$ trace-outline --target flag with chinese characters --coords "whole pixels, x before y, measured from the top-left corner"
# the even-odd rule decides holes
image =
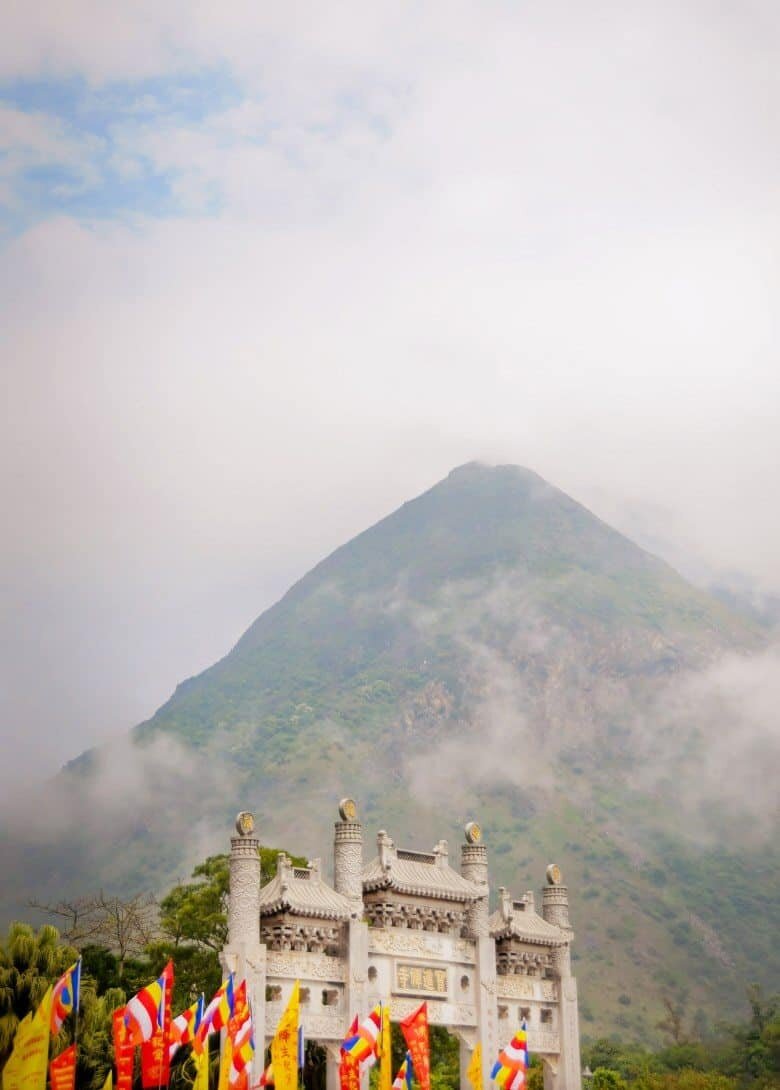
[[[278,1024],[276,1033],[271,1045],[271,1053],[276,1090],[297,1090],[298,1082],[297,1050],[299,1014],[299,981],[296,980],[287,1006]]]
[[[520,1028],[506,1047],[502,1049],[496,1062],[491,1072],[491,1079],[504,1090],[523,1090],[526,1083],[526,1074],[528,1066],[527,1027],[524,1020]]]
[[[173,964],[170,960],[163,971],[164,988],[161,1025],[156,1028],[150,1040],[144,1042],[141,1047],[141,1059],[142,1087],[146,1090],[163,1085],[167,1086],[170,1079],[170,1050],[174,975]]]
[[[45,1090],[50,1038],[50,1024],[53,987],[49,986],[41,1003],[34,1013],[28,1013],[18,1026],[13,1041],[13,1049],[5,1064],[2,1075],[3,1090]]]
[[[116,1090],[131,1090],[133,1081],[134,1061],[134,1047],[130,1041],[125,1019],[125,1008],[120,1008],[113,1012],[112,1019],[113,1039],[116,1073]]]
[[[72,1044],[49,1063],[49,1076],[51,1090],[74,1090],[76,1070],[76,1045]]]
[[[473,1051],[467,1070],[467,1077],[469,1082],[474,1090],[483,1090],[482,1057],[481,1043],[478,1042]]]
[[[408,1049],[411,1054],[413,1063],[415,1076],[422,1090],[430,1090],[430,1060],[429,1037],[427,1010],[427,1003],[423,1002],[417,1010],[401,1020],[400,1024]]]

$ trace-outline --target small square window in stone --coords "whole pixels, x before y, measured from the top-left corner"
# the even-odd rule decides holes
[[[269,1002],[279,1001],[282,997],[282,990],[281,986],[271,985],[266,985],[266,1001]]]
[[[524,1021],[529,1022],[531,1018],[531,1007],[524,1007],[520,1006],[518,1013],[520,1022]]]
[[[508,1006],[504,1005],[498,1005],[498,1015],[499,1019],[507,1019],[509,1014],[509,1010]]]
[[[543,1008],[541,1011],[541,1022],[548,1025],[552,1023],[553,1019],[553,1013],[551,1009],[547,1008]]]
[[[338,989],[324,989],[322,993],[322,1006],[335,1006],[338,1002]]]
[[[299,997],[301,1005],[310,1003],[310,987],[301,987],[299,991]]]

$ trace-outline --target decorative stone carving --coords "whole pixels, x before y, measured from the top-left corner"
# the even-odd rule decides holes
[[[343,982],[345,978],[345,968],[342,959],[321,954],[314,954],[306,952],[279,952],[272,950],[267,955],[266,971],[269,978],[275,977],[306,980],[310,979],[331,982]]]
[[[498,980],[498,995],[503,998],[518,999],[533,999],[535,996],[535,983],[531,978],[520,976],[501,976]]]
[[[559,1034],[553,1031],[539,1030],[533,1030],[529,1028],[528,1035],[528,1048],[531,1053],[543,1053],[558,1054],[560,1050],[560,1041]]]

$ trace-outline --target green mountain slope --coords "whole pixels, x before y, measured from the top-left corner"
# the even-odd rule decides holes
[[[333,553],[255,622],[225,659],[179,686],[169,702],[134,732],[133,753],[149,755],[139,782],[143,813],[130,797],[110,818],[84,818],[66,853],[38,846],[33,874],[47,873],[47,886],[156,883],[184,869],[184,859],[227,836],[229,815],[243,805],[257,808],[268,843],[282,840],[302,852],[328,854],[334,800],[346,792],[358,798],[367,829],[389,828],[397,840],[424,846],[443,834],[457,842],[461,821],[476,816],[485,828],[494,881],[521,891],[540,882],[545,862],[554,857],[562,864],[571,888],[585,1034],[618,1028],[627,1036],[652,1038],[664,993],[682,1002],[690,1018],[716,1018],[726,989],[732,1009],[748,980],[778,983],[777,851],[751,818],[750,800],[722,789],[711,761],[735,729],[713,679],[724,655],[760,655],[766,639],[760,628],[700,591],[533,473],[516,467],[466,466]],[[63,778],[71,794],[100,776],[101,754],[88,754],[69,766]],[[108,844],[95,830],[112,829]]]

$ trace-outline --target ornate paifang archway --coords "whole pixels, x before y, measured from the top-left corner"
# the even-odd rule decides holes
[[[300,869],[280,854],[276,876],[261,887],[259,847],[252,814],[240,813],[230,845],[229,939],[220,956],[224,969],[246,978],[257,1022],[270,1042],[295,980],[301,985],[301,1018],[306,1036],[327,1049],[327,1090],[338,1090],[339,1046],[355,1013],[364,1016],[376,1002],[389,1000],[394,1022],[427,1000],[430,1024],[445,1026],[461,1040],[461,1084],[465,1086],[465,1069],[476,1041],[482,1042],[483,1084],[488,1087],[491,1064],[524,1018],[528,1024],[529,1050],[543,1058],[546,1090],[581,1090],[576,979],[571,975],[568,894],[557,865],[548,866],[540,916],[536,911],[533,891],[516,900],[501,887],[497,912],[489,914],[488,852],[476,823],[467,824],[459,872],[450,866],[447,842],[440,840],[430,853],[397,848],[384,830],[377,834],[377,855],[364,865],[362,830],[353,800],[344,799],[335,826],[333,887],[324,881],[319,859]]]

